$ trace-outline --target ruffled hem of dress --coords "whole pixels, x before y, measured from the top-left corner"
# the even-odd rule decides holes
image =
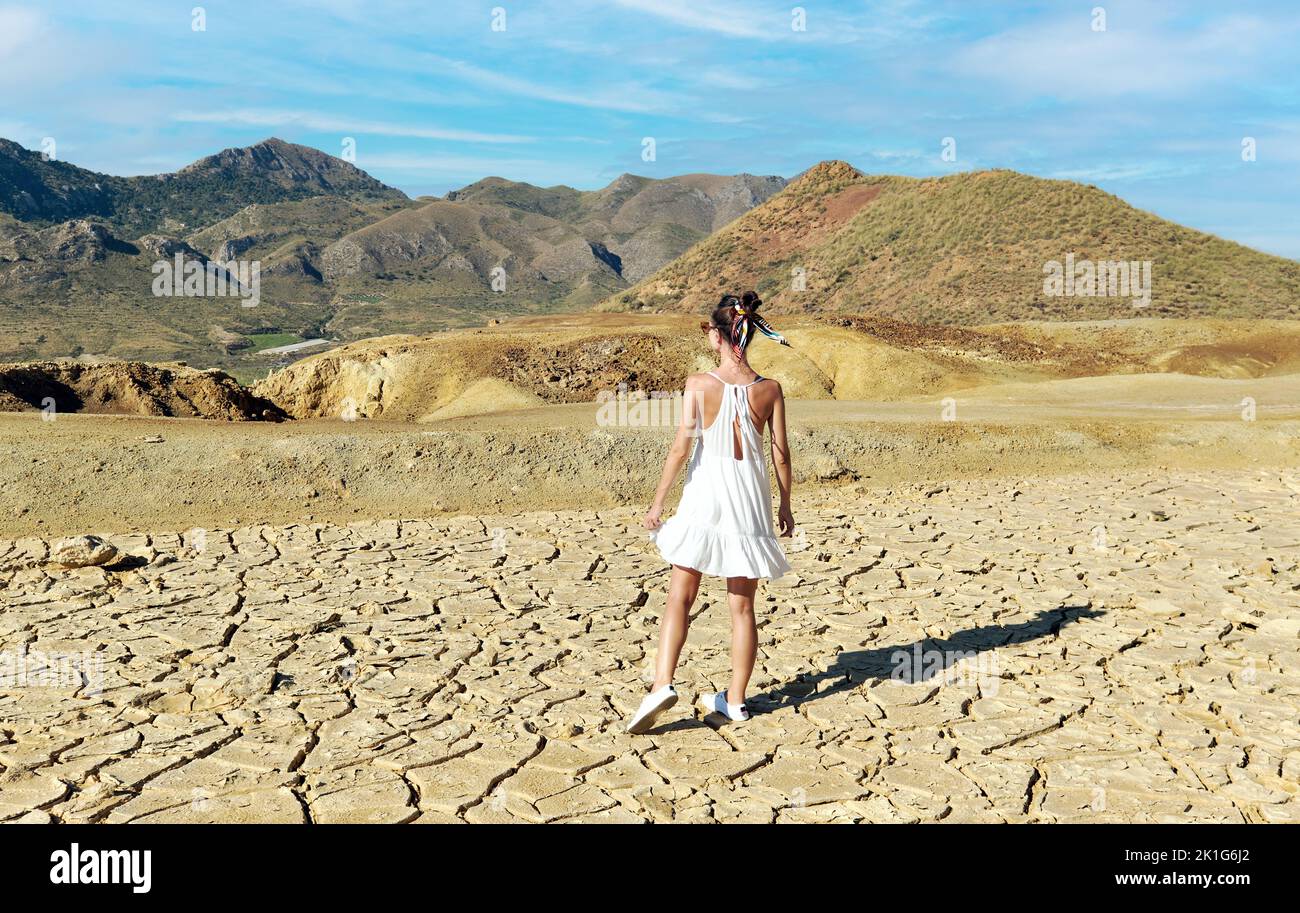
[[[665,560],[672,564],[690,568],[709,575],[724,577],[745,577],[755,579],[776,579],[791,569],[775,537],[734,533],[670,518],[651,537]]]

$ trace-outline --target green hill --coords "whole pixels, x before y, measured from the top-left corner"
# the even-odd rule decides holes
[[[784,190],[627,291],[616,294],[600,306],[611,311],[644,308],[700,312],[715,304],[720,292],[755,288],[772,312],[844,312],[877,314],[919,323],[975,324],[1026,319],[1084,320],[1129,317],[1194,317],[1294,318],[1300,315],[1300,263],[1267,254],[1161,219],[1092,186],[1037,178],[1005,170],[964,173],[929,179],[864,175],[842,162],[824,162],[795,180]],[[1072,256],[1080,278],[1075,290],[1085,289],[1085,260],[1150,264],[1150,302],[1138,308],[1130,295],[1047,295],[1045,269]]]

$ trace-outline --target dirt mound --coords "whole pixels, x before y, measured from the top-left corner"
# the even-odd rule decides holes
[[[759,338],[749,352],[757,371],[780,380],[790,398],[895,401],[986,386],[1114,375],[1180,373],[1229,378],[1273,376],[1300,370],[1300,322],[1148,320],[1074,324],[993,325],[984,327],[920,326],[880,317],[826,315],[779,318],[778,325],[793,345],[786,349]],[[303,360],[259,383],[254,390],[297,417],[355,417],[429,421],[550,404],[593,402],[601,393],[679,391],[684,375],[713,366],[696,317],[590,314],[514,321],[481,330],[366,340]]]
[[[236,421],[281,420],[287,417],[278,406],[251,393],[224,372],[199,370],[182,365],[157,365],[134,362],[87,364],[63,362],[0,365],[0,411],[52,410],[61,413],[85,413],[221,419]]]
[[[533,322],[525,326],[437,334],[425,337],[397,336],[358,342],[300,361],[258,383],[253,390],[298,417],[347,417],[422,420],[523,408],[535,405],[593,401],[600,391],[616,391],[621,383],[631,390],[676,390],[685,374],[706,366],[703,336],[680,319],[657,325],[625,318],[619,321],[587,321],[586,328],[565,320]]]
[[[1300,373],[1300,322],[1288,320],[1179,320],[1139,319],[1064,323],[1029,322],[981,327],[982,331],[1020,339],[1033,346],[1058,347],[1104,354],[1133,364],[1133,370],[1228,378],[1265,377]]]

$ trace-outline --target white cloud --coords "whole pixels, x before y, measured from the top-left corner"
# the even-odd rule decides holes
[[[714,0],[614,0],[614,5],[686,28],[738,39],[766,41],[794,40],[821,43],[867,42],[873,44],[892,42],[930,26],[937,17],[924,11],[914,0],[879,0],[869,7],[864,4],[856,13],[834,10],[825,5],[791,3],[771,6]],[[804,6],[804,31],[795,31],[792,26],[794,6]]]
[[[765,81],[750,71],[739,65],[721,65],[709,67],[698,73],[697,80],[705,84],[722,89],[747,90],[756,90],[765,85]]]
[[[1054,95],[1062,99],[1086,99],[1124,95],[1183,95],[1203,87],[1239,77],[1244,84],[1258,77],[1259,53],[1267,48],[1278,48],[1279,37],[1287,31],[1256,17],[1232,15],[1203,23],[1197,28],[1182,28],[1167,17],[1177,10],[1161,12],[1139,7],[1124,11],[1113,9],[1105,31],[1092,31],[1087,8],[1068,16],[1031,24],[992,35],[961,50],[954,57],[952,68],[958,76],[986,78],[1028,95]]]
[[[30,149],[37,146],[41,138],[37,128],[26,122],[6,119],[0,121],[0,137],[11,140]]]
[[[368,134],[461,142],[498,143],[526,143],[534,141],[533,137],[519,135],[486,133],[394,123],[362,120],[304,112],[250,109],[207,111],[181,111],[173,115],[173,120],[186,123],[210,123],[265,127],[291,126],[350,135],[355,134]]]
[[[426,62],[445,72],[485,88],[508,94],[581,107],[612,110],[635,113],[648,113],[676,107],[676,98],[640,85],[623,85],[602,89],[586,89],[579,91],[560,89],[533,81],[506,75],[461,61],[430,54],[423,56]]]
[[[742,6],[700,0],[614,0],[618,6],[657,17],[685,27],[741,38],[770,39],[774,37],[774,21],[769,15],[761,24],[752,9],[747,9]],[[790,31],[789,18],[784,19],[784,31]]]
[[[555,168],[557,162],[533,158],[510,158],[463,156],[450,156],[441,154],[417,155],[398,153],[383,153],[372,155],[359,154],[355,163],[361,169],[381,169],[423,175],[440,175],[456,177],[473,176],[470,180],[477,180],[486,175],[493,174],[509,178],[522,173]]]
[[[18,7],[0,7],[0,58],[7,58],[34,41],[42,29],[40,17],[35,11]]]
[[[0,81],[8,92],[25,84],[36,85],[60,80],[65,77],[65,61],[69,60],[68,49],[41,14],[33,10],[19,7],[0,7]]]
[[[1102,163],[1082,168],[1069,168],[1052,171],[1046,176],[1056,179],[1091,183],[1162,179],[1169,178],[1187,177],[1205,171],[1204,166],[1194,163],[1181,164],[1156,160],[1126,163]]]

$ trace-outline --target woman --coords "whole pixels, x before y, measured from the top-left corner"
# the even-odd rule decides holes
[[[768,475],[761,447],[763,426],[770,426],[772,458],[780,492],[780,535],[789,537],[795,528],[790,506],[791,472],[782,388],[776,381],[760,377],[747,362],[746,351],[755,329],[782,344],[790,344],[757,314],[761,300],[750,290],[740,299],[727,294],[703,327],[720,362],[716,371],[690,375],[686,383],[682,418],[667,457],[654,502],[643,521],[663,556],[673,567],[661,630],[654,685],[627,727],[634,735],[651,730],[657,717],[678,701],[671,681],[689,626],[689,613],[697,595],[702,574],[726,577],[732,624],[732,674],[728,689],[701,697],[706,712],[717,712],[735,722],[750,718],[743,702],[756,657],[756,632],[753,605],[758,578],[777,578],[790,569],[773,529]],[[678,511],[669,521],[661,522],[664,501],[689,455],[691,459]],[[700,438],[690,456],[690,440]]]

